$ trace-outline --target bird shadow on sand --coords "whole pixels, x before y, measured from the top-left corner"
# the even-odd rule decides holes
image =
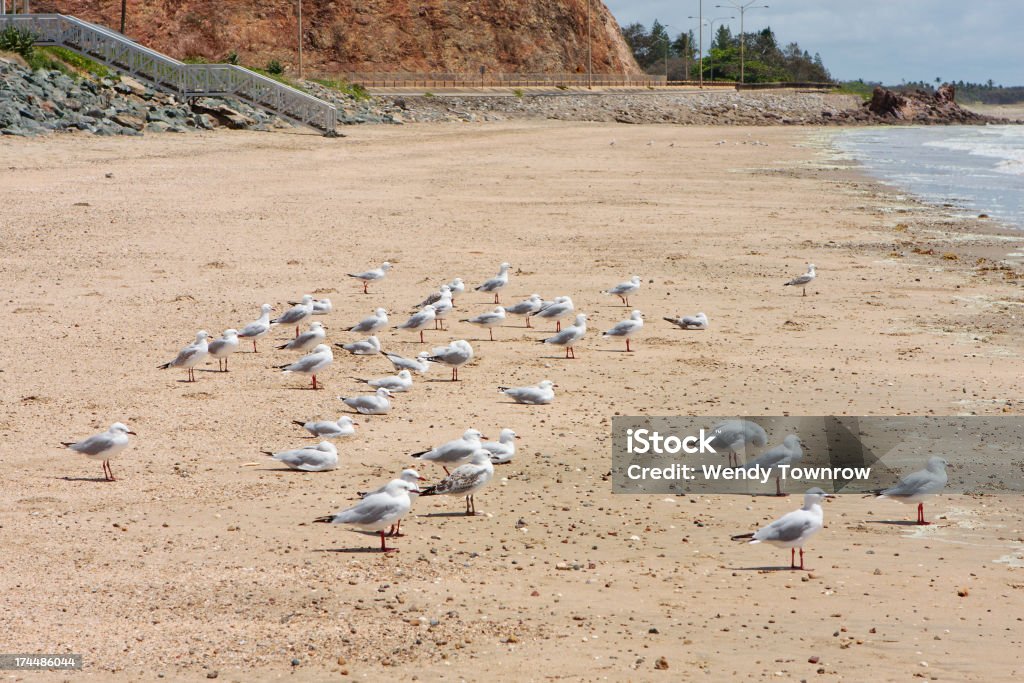
[[[296,386],[286,387],[287,390],[302,391],[319,391],[324,390],[327,388],[321,385],[314,389],[309,386]]]
[[[809,568],[801,569],[783,565],[781,566],[767,566],[745,567],[734,567],[729,569],[732,571],[743,571],[774,572],[805,571],[803,572],[814,571]]]
[[[475,516],[483,516],[483,513],[478,513],[475,515],[468,515],[464,512],[456,512],[437,512],[424,514],[419,516],[426,518],[456,517],[462,517],[471,518]]]
[[[66,476],[62,477],[55,477],[55,479],[72,482],[101,482],[116,483],[116,480],[113,482],[103,477],[75,477]]]
[[[889,525],[898,526],[935,526],[931,523],[925,525],[918,524],[916,521],[907,520],[864,520],[868,523]]]
[[[632,350],[628,351],[622,349],[597,349],[598,352],[611,353],[623,353],[621,354],[630,353],[635,353],[637,352]]]
[[[331,548],[315,549],[314,552],[350,554],[359,554],[363,553],[368,554],[375,554],[386,555],[389,553],[382,552],[379,547],[360,547],[358,548]]]

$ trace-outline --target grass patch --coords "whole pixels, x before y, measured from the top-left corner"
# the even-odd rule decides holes
[[[371,96],[369,92],[360,84],[356,84],[345,81],[326,79],[321,79],[313,78],[312,81],[330,89],[340,92],[351,97],[356,100],[369,100]]]
[[[66,48],[56,46],[38,48],[38,52],[46,54],[81,73],[87,73],[97,78],[106,78],[117,77],[117,75],[104,65],[70,50]]]
[[[522,99],[524,95],[523,90],[517,88],[513,90],[513,95],[517,98]]]
[[[842,94],[851,94],[860,97],[865,101],[871,99],[874,86],[861,81],[846,81],[841,83],[839,88],[833,91]]]

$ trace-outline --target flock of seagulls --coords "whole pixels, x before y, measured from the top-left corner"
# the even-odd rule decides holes
[[[389,327],[389,312],[383,307],[373,308],[370,315],[345,329],[370,336],[350,343],[327,344],[327,325],[312,318],[329,314],[335,310],[330,299],[317,299],[307,293],[275,318],[271,304],[261,304],[259,318],[239,328],[227,328],[218,340],[203,330],[170,361],[157,367],[185,369],[187,382],[196,382],[195,368],[209,356],[218,360],[218,372],[228,372],[228,361],[243,339],[252,342],[253,353],[259,353],[257,341],[269,335],[274,326],[295,327],[294,337],[275,346],[277,351],[304,353],[296,361],[272,366],[284,374],[309,376],[312,390],[324,388],[317,377],[334,364],[336,349],[358,356],[383,356],[391,362],[396,374],[369,378],[352,378],[367,385],[372,393],[337,397],[344,405],[360,416],[390,414],[395,396],[413,390],[414,376],[425,376],[434,364],[451,368],[451,381],[459,381],[459,370],[473,360],[476,351],[469,342],[460,338],[409,358],[384,350],[377,334]],[[381,549],[386,551],[384,529],[395,533],[416,496],[453,495],[465,497],[467,515],[476,513],[474,496],[493,478],[495,464],[510,463],[516,452],[517,433],[506,427],[497,442],[483,443],[487,438],[472,428],[460,438],[410,456],[443,466],[446,476],[436,484],[420,487],[421,476],[412,469],[364,497],[355,506],[315,521],[348,524],[381,533]],[[537,341],[563,348],[567,359],[575,359],[575,347],[587,334],[587,315],[577,310],[571,297],[564,295],[545,301],[538,293],[505,308],[500,302],[500,292],[508,286],[512,265],[501,263],[497,275],[474,287],[475,291],[494,295],[495,308],[459,321],[488,331],[488,339],[513,316],[522,317],[529,329],[533,318],[555,323],[554,333]],[[334,420],[293,421],[320,442],[313,445],[284,451],[263,453],[290,468],[307,472],[325,472],[338,468],[338,448],[330,441],[354,435],[357,424],[349,414]],[[428,295],[396,330],[416,331],[422,344],[425,329],[445,330],[445,321],[454,309],[454,296],[463,294],[467,286],[461,278],[455,278]],[[114,481],[109,461],[129,445],[129,436],[135,433],[117,422],[105,432],[64,446],[102,462],[105,480]],[[546,378],[533,386],[499,387],[499,392],[520,405],[550,405],[555,399],[556,383]],[[629,317],[604,332],[603,337],[625,341],[626,351],[633,351],[630,340],[644,328],[643,312],[634,309]],[[642,279],[636,275],[602,293],[617,296],[626,307],[642,288]],[[383,281],[393,266],[386,261],[377,268],[347,275],[362,282],[364,293],[369,294],[369,284]],[[706,330],[709,326],[706,314],[665,319],[685,330]],[[562,320],[574,320],[563,328]],[[803,284],[796,279],[786,284]]]
[[[797,434],[789,434],[784,438],[783,443],[742,464],[738,464],[738,453],[753,447],[764,447],[767,443],[767,433],[759,424],[749,420],[738,419],[724,421],[712,429],[711,442],[715,450],[723,449],[731,462],[741,469],[753,469],[758,467],[775,475],[777,495],[782,496],[779,471],[781,465],[792,465],[803,457],[802,442]],[[786,514],[756,531],[732,536],[732,540],[746,541],[752,544],[764,543],[791,550],[790,568],[805,570],[803,545],[824,527],[823,500],[834,496],[816,487],[806,491],[802,505],[799,509]],[[930,456],[925,468],[904,477],[894,486],[869,493],[869,497],[883,498],[908,504],[917,503],[917,525],[929,525],[924,516],[924,500],[944,489],[948,481],[947,468],[948,462],[940,456]],[[799,550],[799,565],[794,561]]]

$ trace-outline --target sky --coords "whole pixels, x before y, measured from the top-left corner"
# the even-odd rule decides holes
[[[745,13],[744,30],[750,32],[770,26],[781,46],[794,41],[811,54],[819,53],[833,77],[842,80],[859,79],[895,84],[905,81],[950,81],[985,82],[990,79],[1002,85],[1024,85],[1024,0],[758,0]],[[649,27],[655,19],[668,26],[672,36],[690,29],[696,32],[697,20],[686,17],[698,15],[698,0],[604,0],[621,26],[637,22]],[[729,23],[734,34],[739,33],[739,11],[714,5],[729,5],[728,0],[703,0],[704,19],[735,15]],[[705,49],[710,41],[708,32],[704,34]],[[732,4],[746,4],[747,0],[738,0]]]

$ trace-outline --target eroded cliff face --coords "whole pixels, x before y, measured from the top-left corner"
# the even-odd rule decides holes
[[[464,72],[567,73],[587,71],[587,0],[302,0],[305,66],[324,73],[353,71]],[[296,62],[297,29],[296,0],[128,0],[126,34],[133,39],[178,58],[197,57],[219,61],[234,49],[243,62],[259,66],[274,58],[291,68]],[[600,0],[590,0],[593,65],[594,73],[640,73],[612,15]],[[33,0],[33,11],[64,13],[119,29],[121,0]]]

